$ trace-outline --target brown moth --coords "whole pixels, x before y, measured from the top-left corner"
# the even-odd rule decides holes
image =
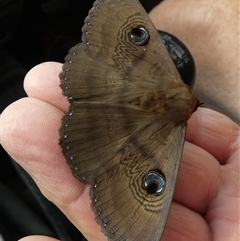
[[[183,82],[164,45],[156,29],[138,0],[97,0],[89,12],[82,30],[82,42],[71,49],[66,57],[60,77],[63,94],[68,97],[70,104],[69,112],[62,119],[60,144],[75,177],[82,182],[91,185],[90,195],[92,202],[92,208],[97,222],[110,241],[160,241],[166,222],[172,200],[184,143],[187,121],[198,106],[198,101],[189,88]]]

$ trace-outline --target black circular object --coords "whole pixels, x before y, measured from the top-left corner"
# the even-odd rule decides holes
[[[147,190],[148,194],[151,194],[158,195],[162,193],[165,187],[165,180],[163,176],[159,173],[155,171],[150,171],[146,176],[143,185],[143,187]]]
[[[163,31],[158,30],[163,42],[169,53],[171,57],[181,76],[184,83],[191,87],[193,87],[194,84],[196,71],[195,66],[194,60],[190,52],[186,46],[177,38],[171,34],[168,33]]]
[[[131,34],[130,35],[130,39],[134,44],[139,45],[144,45],[148,42],[149,38],[149,34],[146,28],[141,26],[137,27],[139,28],[135,28],[133,29]]]

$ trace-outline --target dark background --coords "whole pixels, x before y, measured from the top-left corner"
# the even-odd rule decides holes
[[[23,87],[23,79],[27,72],[34,66],[45,61],[56,61],[63,62],[65,56],[69,48],[77,43],[81,41],[81,29],[84,20],[94,0],[0,0],[0,7],[0,104],[1,112],[11,103],[20,98],[26,96]],[[38,234],[46,235],[60,239],[63,241],[75,241],[85,240],[80,233],[54,205],[44,198],[35,184],[27,173],[8,156],[0,145],[0,233],[5,241],[14,241],[27,235]],[[161,0],[142,0],[141,2],[146,10],[149,11]]]

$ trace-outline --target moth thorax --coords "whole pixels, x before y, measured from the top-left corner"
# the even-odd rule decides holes
[[[163,112],[164,110],[166,100],[165,97],[164,92],[160,91],[149,91],[145,93],[145,94],[138,98],[139,100],[139,105],[142,109],[150,111]]]
[[[195,111],[198,104],[197,98],[193,95],[189,87],[185,85],[174,89],[173,89],[168,93],[166,95],[166,104],[165,109],[171,116],[176,118],[176,120],[181,121],[185,121],[189,119],[194,111]]]

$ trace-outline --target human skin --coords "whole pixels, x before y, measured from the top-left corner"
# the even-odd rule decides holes
[[[188,123],[188,128],[181,166],[172,205],[166,227],[161,241],[235,241],[239,240],[239,208],[240,196],[239,179],[240,175],[239,166],[240,149],[239,144],[239,127],[227,117],[214,111],[204,108],[199,108],[193,115]],[[61,124],[61,118],[68,109],[69,103],[60,91],[58,75],[61,70],[61,63],[44,63],[33,68],[25,78],[24,87],[29,97],[17,101],[7,107],[1,115],[1,144],[12,157],[30,174],[46,197],[58,206],[80,231],[86,236],[89,241],[102,241],[107,240],[94,220],[94,216],[90,207],[89,186],[81,183],[73,177],[60,148],[58,144],[59,136],[58,130]],[[53,241],[54,239],[41,236],[25,237],[21,240]],[[223,74],[221,78],[229,78],[229,73],[223,69],[229,67],[224,64],[219,67]],[[203,63],[206,56],[196,50],[194,52],[197,57]],[[157,13],[164,17],[164,9],[159,9]],[[186,1],[180,1],[177,5],[178,10],[180,2],[186,8]],[[232,55],[227,47],[224,56]],[[206,76],[214,78],[213,70]],[[232,69],[232,76],[236,76],[236,69]],[[166,1],[166,3],[173,4],[171,0]],[[198,75],[202,73],[198,71]]]
[[[173,0],[165,0],[150,12],[150,17],[157,28],[173,34],[181,40],[188,48],[192,54],[196,63],[197,75],[194,91],[199,99],[204,102],[206,106],[225,114],[232,118],[236,123],[240,124],[240,99],[239,95],[240,91],[239,76],[239,0],[209,0],[200,0],[196,1],[184,0],[177,1]]]

